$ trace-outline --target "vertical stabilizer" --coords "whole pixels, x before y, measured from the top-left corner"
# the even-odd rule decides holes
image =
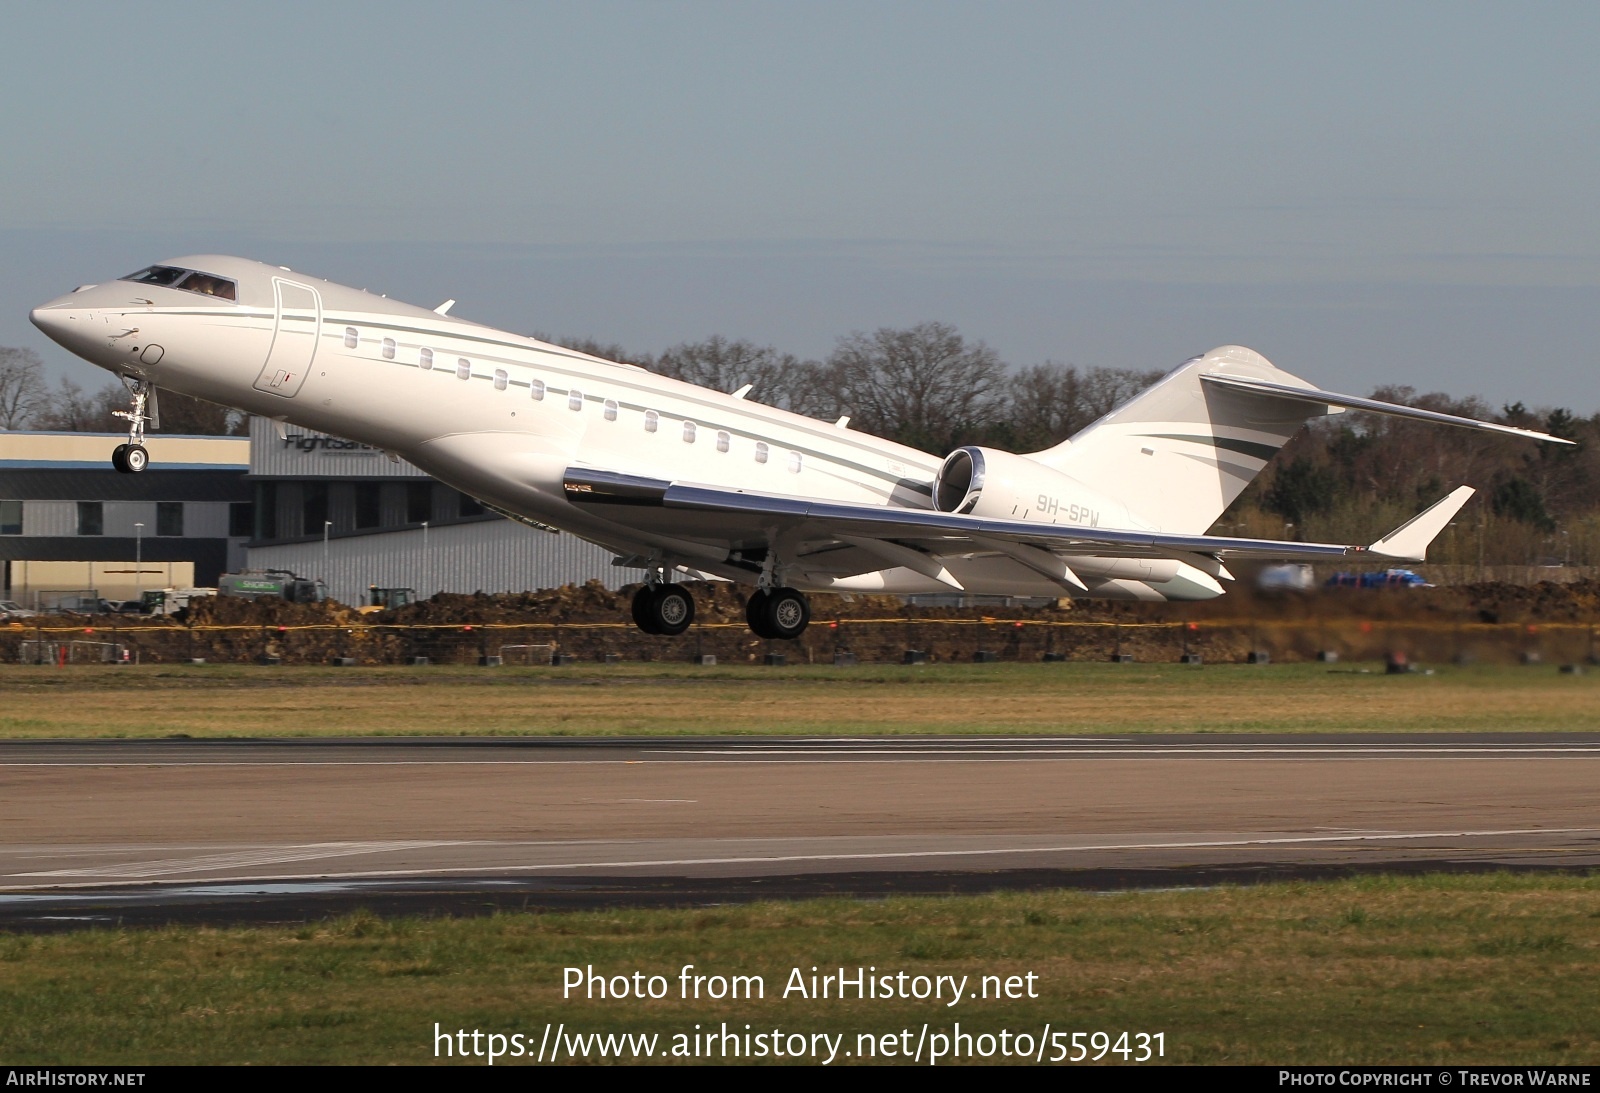
[[[1122,502],[1141,523],[1167,532],[1203,534],[1279,450],[1309,419],[1343,411],[1335,407],[1274,394],[1202,383],[1201,375],[1221,374],[1314,391],[1313,385],[1278,369],[1253,349],[1226,345],[1180,365],[1152,387],[1089,426],[1067,442],[1029,457]]]

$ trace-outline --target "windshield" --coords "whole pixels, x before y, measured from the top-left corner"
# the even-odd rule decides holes
[[[120,279],[127,281],[176,288],[231,301],[237,300],[236,284],[233,280],[197,271],[162,265],[153,265]]]

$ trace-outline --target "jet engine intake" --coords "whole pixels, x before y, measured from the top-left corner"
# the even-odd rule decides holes
[[[1075,479],[1022,455],[976,446],[957,448],[944,461],[934,483],[933,498],[937,510],[997,519],[1034,521],[1049,524],[1078,524],[1089,527],[1131,527],[1124,507],[1087,488]]]

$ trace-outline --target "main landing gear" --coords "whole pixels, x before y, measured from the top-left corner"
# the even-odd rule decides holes
[[[115,470],[121,473],[139,473],[146,469],[149,462],[149,454],[143,444],[146,421],[159,426],[159,421],[154,417],[155,405],[154,398],[155,388],[146,381],[124,377],[124,382],[130,393],[132,405],[130,410],[112,411],[113,416],[129,420],[129,441],[116,447],[112,453],[111,462]]]
[[[747,603],[746,616],[751,630],[760,638],[790,640],[800,637],[810,623],[810,609],[807,597],[797,590],[784,587],[766,591],[758,590],[752,593]],[[694,600],[682,586],[661,583],[643,585],[634,595],[631,607],[633,621],[643,633],[666,636],[679,636],[693,623],[695,612]]]
[[[695,610],[693,598],[680,586],[662,583],[645,585],[636,592],[632,602],[632,617],[637,626],[647,634],[675,636],[684,632],[693,622]]]
[[[810,620],[809,602],[804,594],[792,588],[782,587],[767,591],[759,589],[750,595],[746,609],[747,623],[757,636],[768,639],[796,639],[803,633]]]

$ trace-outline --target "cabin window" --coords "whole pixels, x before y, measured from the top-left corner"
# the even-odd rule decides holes
[[[577,389],[571,389],[569,392],[568,402],[569,410],[576,411],[581,411],[583,407],[584,397],[581,391]]]
[[[352,327],[346,327],[344,335],[344,347],[352,349],[358,347],[359,337],[357,329]]]
[[[653,410],[647,410],[644,415],[644,425],[645,431],[652,433],[657,432],[659,425],[659,415],[657,411]]]
[[[685,421],[683,424],[682,436],[683,442],[691,444],[695,443],[696,439],[697,427],[695,423],[691,421]]]
[[[507,389],[509,380],[508,373],[502,369],[496,369],[494,373],[493,382],[495,389],[503,391]]]
[[[391,360],[395,359],[396,353],[396,343],[394,339],[385,337],[382,341],[382,356],[386,359]]]
[[[619,405],[617,400],[609,399],[604,402],[604,416],[606,421],[613,421],[617,420],[619,411]]]
[[[792,473],[799,473],[802,468],[802,454],[793,450],[788,453],[788,470]]]
[[[716,439],[716,448],[718,452],[726,453],[730,450],[731,442],[731,438],[729,433],[725,431],[718,431]]]
[[[419,352],[419,367],[423,370],[432,370],[434,362],[434,354],[432,348],[422,348]]]
[[[470,362],[464,358],[459,358],[456,368],[456,377],[461,380],[466,380],[470,379],[472,374]]]
[[[768,461],[769,451],[767,443],[763,442],[757,442],[755,446],[754,457],[756,462],[763,464]]]
[[[546,385],[544,381],[538,379],[530,380],[530,395],[533,400],[543,400],[546,393]]]

